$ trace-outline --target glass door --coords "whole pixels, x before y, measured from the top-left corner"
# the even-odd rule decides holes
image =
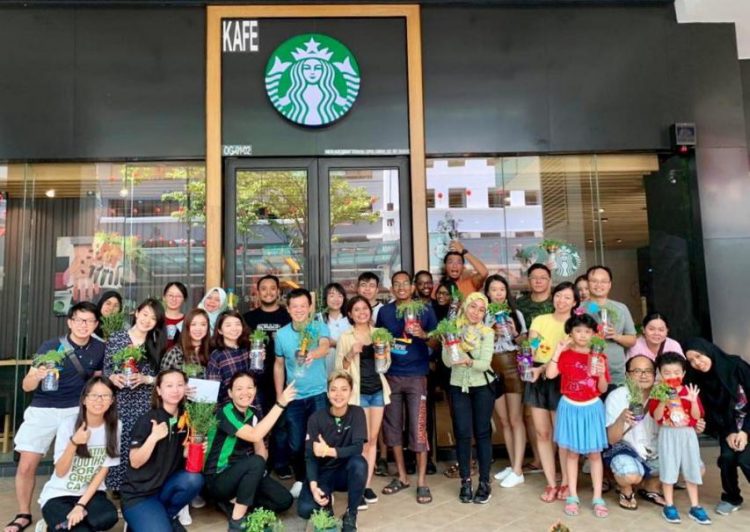
[[[240,298],[241,308],[252,307],[256,282],[262,275],[273,274],[279,277],[284,291],[298,287],[314,290],[332,281],[342,283],[350,294],[354,293],[357,276],[364,271],[373,271],[382,278],[381,290],[388,291],[391,273],[412,265],[409,199],[408,158],[363,158],[317,159],[227,159],[224,187],[224,277],[226,286],[233,287]]]

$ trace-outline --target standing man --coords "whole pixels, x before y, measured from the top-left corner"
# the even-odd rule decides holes
[[[444,265],[444,278],[453,280],[464,298],[471,293],[482,289],[484,282],[488,275],[488,270],[485,264],[477,257],[464,247],[464,246],[459,240],[455,239],[449,243],[449,250],[444,257],[443,261]],[[473,271],[466,269],[466,260],[473,267]]]
[[[289,447],[292,467],[294,471],[295,481],[290,491],[294,498],[299,497],[305,477],[305,437],[309,418],[316,412],[327,408],[327,372],[325,360],[330,346],[328,327],[321,321],[311,319],[312,311],[312,297],[309,291],[303,288],[297,288],[287,294],[287,308],[292,322],[279,329],[276,335],[275,347],[274,380],[277,397],[280,397],[285,386],[285,375],[288,384],[293,381],[297,392],[296,399],[285,407],[288,426]],[[297,353],[303,349],[306,354],[305,360],[298,360]]]
[[[608,299],[612,286],[612,273],[609,267],[601,265],[594,265],[588,269],[586,275],[588,280],[590,295],[590,299],[595,305],[586,305],[587,310],[599,323],[604,325],[603,334],[607,343],[605,350],[608,360],[611,381],[613,385],[619,386],[625,384],[625,350],[633,346],[636,341],[636,331],[630,311],[624,303]],[[605,312],[606,310],[606,323],[603,322]]]
[[[439,343],[436,345],[429,344],[431,362],[428,377],[428,421],[427,425],[428,437],[431,444],[435,444],[436,405],[435,397],[439,383],[435,365],[436,363],[436,356],[440,356],[442,348]],[[432,295],[434,287],[434,282],[432,274],[426,270],[421,270],[415,274],[414,278],[415,290],[415,295],[421,299],[426,305],[432,305],[433,300]],[[433,446],[428,453],[427,474],[430,475],[437,473],[437,468],[435,462],[436,456],[436,452]]]
[[[427,342],[427,333],[436,327],[436,317],[430,305],[416,318],[418,322],[405,331],[404,317],[398,317],[398,306],[411,301],[414,291],[410,274],[404,271],[399,271],[392,276],[392,290],[395,300],[383,306],[377,320],[376,327],[384,327],[396,338],[407,336],[411,343],[405,343],[405,354],[398,354],[392,349],[391,365],[386,376],[391,389],[391,403],[386,406],[383,430],[385,444],[392,448],[398,471],[398,478],[394,478],[382,491],[387,495],[394,494],[409,487],[404,458],[402,430],[404,426],[403,412],[406,407],[408,423],[409,448],[416,453],[418,469],[417,502],[421,504],[431,503],[432,499],[430,490],[426,483],[427,454],[429,447],[427,432],[427,376],[429,368],[429,352]]]
[[[274,275],[266,275],[257,280],[257,289],[260,306],[244,314],[244,320],[251,329],[264,331],[269,335],[265,347],[266,357],[264,363],[264,371],[258,384],[261,390],[262,405],[263,413],[267,414],[276,402],[276,392],[274,378],[275,346],[274,342],[276,333],[280,328],[291,322],[290,314],[279,304],[280,284],[279,279]],[[270,435],[270,455],[267,464],[269,468],[273,468],[280,479],[284,480],[293,477],[289,462],[287,425],[285,416],[281,415]]]
[[[372,318],[374,324],[377,320],[378,314],[383,305],[377,298],[380,280],[378,276],[373,272],[367,271],[359,275],[357,282],[357,294],[368,300],[372,309]]]
[[[92,336],[98,325],[99,316],[96,306],[89,302],[79,302],[69,309],[67,322],[68,334],[44,342],[37,351],[38,356],[51,351],[58,351],[62,357],[59,367],[58,389],[54,391],[45,391],[40,388],[40,384],[48,374],[46,367],[32,367],[22,381],[23,390],[34,394],[30,405],[24,413],[24,420],[15,437],[15,451],[20,454],[15,480],[16,495],[20,511],[6,527],[4,532],[20,532],[29,526],[33,520],[30,511],[32,495],[34,490],[36,470],[42,458],[48,451],[61,424],[78,415],[80,395],[88,379],[102,371],[104,358],[105,344]]]
[[[527,271],[528,282],[530,291],[528,295],[523,295],[517,299],[517,307],[523,315],[527,328],[535,318],[539,315],[553,313],[554,311],[551,294],[552,288],[551,283],[552,277],[550,269],[546,265],[539,263],[535,263],[530,266]]]

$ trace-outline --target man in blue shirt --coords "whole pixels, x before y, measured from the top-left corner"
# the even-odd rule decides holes
[[[327,373],[325,360],[330,346],[328,326],[317,320],[311,321],[312,299],[310,292],[302,288],[291,290],[287,297],[287,309],[293,321],[277,331],[275,341],[275,349],[274,382],[277,396],[281,396],[285,383],[285,368],[288,381],[295,381],[298,396],[286,407],[286,413],[291,461],[295,476],[295,482],[290,491],[295,498],[299,496],[305,477],[305,436],[309,417],[317,411],[327,408]],[[307,338],[304,348],[306,355],[304,363],[299,364],[297,354],[302,347],[303,338]]]
[[[63,358],[57,366],[59,373],[57,391],[45,391],[38,387],[48,374],[47,367],[32,367],[22,381],[23,391],[34,393],[31,403],[24,413],[24,420],[14,439],[15,449],[20,455],[16,476],[16,494],[20,511],[9,526],[21,530],[31,524],[30,506],[35,484],[35,474],[40,461],[49,449],[61,424],[78,415],[81,393],[89,377],[102,373],[105,344],[92,336],[98,325],[99,314],[95,304],[81,301],[70,308],[67,321],[69,331],[67,335],[44,342],[36,352],[40,355],[57,350]]]
[[[383,430],[384,440],[387,445],[393,448],[394,456],[398,470],[398,478],[394,478],[382,491],[386,495],[395,493],[409,486],[403,454],[403,410],[406,405],[408,421],[409,447],[417,456],[418,469],[417,502],[423,504],[431,502],[432,498],[430,491],[426,484],[427,453],[429,449],[429,442],[426,429],[427,423],[427,375],[429,371],[429,349],[427,343],[427,334],[437,326],[437,320],[431,306],[426,306],[417,318],[418,322],[410,327],[406,332],[404,318],[398,316],[398,307],[411,301],[414,293],[414,289],[409,272],[400,271],[392,275],[392,290],[395,300],[382,308],[378,315],[376,326],[386,328],[396,338],[407,336],[410,340],[403,354],[397,354],[396,349],[392,350],[391,365],[386,376],[391,389],[390,404],[386,406]]]

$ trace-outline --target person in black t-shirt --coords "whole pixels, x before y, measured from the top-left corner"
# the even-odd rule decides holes
[[[290,314],[279,303],[280,286],[278,277],[271,275],[265,275],[258,280],[257,285],[260,306],[244,314],[245,323],[253,330],[262,330],[266,332],[269,338],[265,346],[266,350],[265,367],[263,374],[258,384],[261,394],[263,412],[267,414],[276,402],[276,394],[273,376],[274,356],[275,350],[274,343],[276,331],[291,322]],[[292,472],[289,463],[288,441],[285,416],[281,415],[270,436],[268,466],[273,468],[281,479],[291,478]]]
[[[199,493],[203,485],[203,476],[199,473],[189,473],[184,468],[187,447],[183,445],[188,434],[188,429],[184,406],[186,382],[185,374],[176,368],[162,371],[156,378],[152,409],[140,418],[131,432],[129,463],[121,490],[123,516],[129,528],[136,531],[165,532],[184,530],[177,517],[178,512]]]
[[[367,428],[365,414],[361,407],[348,404],[352,393],[353,383],[351,375],[343,371],[334,371],[328,379],[328,398],[331,405],[330,409],[317,411],[309,418],[306,437],[306,461],[307,479],[298,501],[298,515],[307,520],[315,509],[326,507],[331,511],[332,504],[331,494],[335,491],[346,491],[348,495],[347,511],[343,516],[343,532],[353,532],[357,530],[356,523],[358,507],[364,492],[367,475],[367,464],[362,454],[363,446],[367,439]]]
[[[287,387],[266,416],[262,418],[258,410],[252,406],[256,393],[256,380],[250,373],[240,371],[229,380],[228,392],[231,401],[217,412],[218,425],[208,435],[208,452],[204,467],[207,489],[216,500],[223,501],[235,500],[228,527],[230,531],[242,531],[242,524],[249,507],[262,507],[277,513],[286,511],[293,503],[293,498],[287,489],[269,476],[264,476],[267,453],[263,438],[268,434],[290,401],[294,399],[296,392],[292,384]]]

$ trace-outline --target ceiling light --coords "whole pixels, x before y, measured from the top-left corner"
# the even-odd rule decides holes
[[[119,192],[120,197],[126,197],[128,194],[128,189],[126,188],[122,188]]]
[[[617,240],[616,238],[616,243],[618,243],[618,244],[623,242],[624,241],[620,238],[618,238]]]
[[[600,213],[604,213],[605,211],[605,209],[603,208],[599,208],[598,211]]]
[[[50,198],[54,198],[56,194],[55,190],[54,189],[50,189],[45,192],[46,197]]]

